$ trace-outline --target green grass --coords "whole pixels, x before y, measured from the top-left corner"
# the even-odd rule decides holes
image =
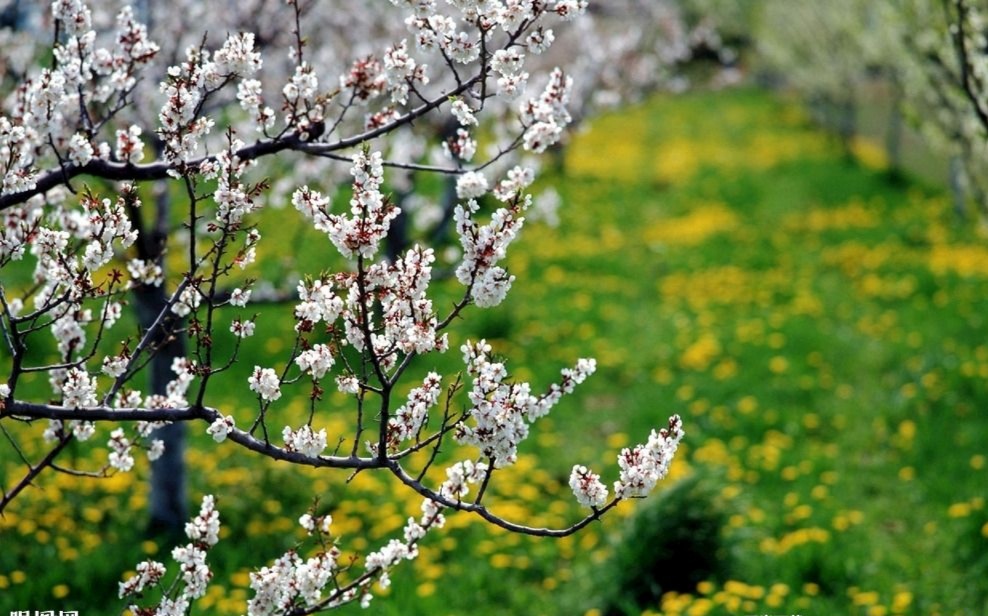
[[[564,198],[560,228],[527,227],[509,260],[518,280],[504,305],[492,311],[470,310],[451,336],[454,349],[468,336],[490,337],[514,374],[541,387],[581,356],[596,356],[600,370],[538,426],[517,467],[492,488],[520,522],[563,524],[579,516],[564,482],[573,463],[590,464],[612,482],[619,448],[642,440],[671,413],[682,414],[688,437],[667,487],[693,475],[712,485],[724,522],[719,538],[722,568],[692,589],[663,587],[663,568],[683,566],[675,557],[652,569],[664,596],[629,611],[674,614],[798,613],[882,616],[886,614],[978,614],[988,612],[988,514],[985,510],[988,356],[984,335],[988,310],[988,247],[976,229],[953,220],[946,194],[922,185],[890,182],[872,154],[854,164],[796,108],[752,89],[659,99],[597,120],[569,145],[563,178],[548,177]],[[610,519],[569,540],[537,540],[507,535],[463,516],[452,516],[450,528],[425,541],[419,560],[396,571],[389,597],[374,601],[373,614],[580,614],[606,611],[605,601],[627,576],[620,544],[644,502],[623,504]],[[417,507],[418,499],[392,482],[363,473],[348,485],[342,473],[304,471],[256,459],[227,444],[214,448],[200,425],[189,457],[193,495],[216,493],[225,537],[210,554],[218,587],[194,614],[243,613],[247,571],[294,545],[294,521],[319,495],[321,508],[333,511],[344,551],[365,552],[383,543]],[[167,563],[167,547],[141,537],[145,466],[134,475],[96,482],[49,475],[0,521],[0,613],[9,609],[79,609],[84,615],[120,611],[106,601],[120,575],[152,552]],[[291,339],[285,317],[265,311],[257,329],[276,333],[247,345],[244,370],[231,371],[219,404],[246,422],[253,404],[243,383],[253,363],[265,363]],[[261,222],[269,251],[297,240],[289,210]],[[330,244],[315,235],[305,235],[304,272],[333,266]],[[331,395],[317,422],[341,431],[350,412],[345,399]],[[421,360],[414,369],[455,373],[458,352]],[[278,409],[278,420],[302,417],[304,391]],[[20,472],[9,449],[0,449],[7,484]],[[71,452],[82,461],[106,459],[98,447]]]

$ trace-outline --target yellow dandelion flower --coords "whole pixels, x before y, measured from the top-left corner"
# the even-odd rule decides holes
[[[753,396],[748,395],[742,398],[738,403],[738,411],[744,414],[749,414],[757,409],[758,405],[757,399]]]
[[[911,592],[907,591],[900,591],[895,594],[892,601],[892,611],[896,613],[905,613],[913,601],[913,596]]]
[[[965,502],[959,502],[953,504],[948,508],[947,513],[948,517],[953,518],[960,518],[969,516],[971,512],[971,507],[969,503]]]

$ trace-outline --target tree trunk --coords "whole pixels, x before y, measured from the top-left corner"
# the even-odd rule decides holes
[[[150,533],[180,534],[188,517],[188,509],[185,485],[185,470],[184,457],[186,429],[184,423],[178,422],[155,430],[150,437],[164,441],[164,453],[151,464],[148,529]],[[183,335],[171,335],[167,330],[172,329],[166,324],[154,340],[156,351],[149,365],[150,370],[149,385],[151,394],[166,395],[167,385],[176,377],[171,368],[173,360],[185,356],[185,341]],[[166,305],[168,297],[163,285],[156,287],[145,286],[135,289],[134,296],[141,328],[145,330],[152,325]]]
[[[966,197],[963,164],[959,155],[955,155],[951,157],[949,165],[949,184],[953,200],[953,209],[958,218],[962,220],[966,219]]]
[[[890,173],[897,174],[902,170],[901,147],[903,128],[903,118],[901,109],[902,99],[901,88],[894,79],[891,85],[891,104],[889,112],[889,120],[886,137],[886,151],[888,159]]]
[[[178,423],[159,428],[152,433],[151,438],[163,440],[164,453],[151,464],[148,533],[180,534],[189,515],[186,494],[184,455],[186,430],[184,424]],[[152,340],[152,358],[147,366],[150,372],[147,385],[151,394],[166,395],[168,384],[176,377],[171,368],[174,359],[186,356],[186,345],[184,333],[176,332],[179,318],[166,318]],[[133,222],[141,232],[136,247],[140,258],[157,264],[164,269],[165,265],[163,257],[168,238],[171,203],[167,185],[158,185],[154,195],[156,210],[153,225],[147,230],[141,211],[135,208],[130,213]],[[132,293],[141,330],[146,332],[166,308],[169,296],[164,282],[160,286],[144,285],[135,287]]]
[[[837,112],[838,130],[845,154],[849,158],[853,158],[853,141],[857,132],[856,103],[852,95],[848,95],[848,97],[841,101],[838,106]]]

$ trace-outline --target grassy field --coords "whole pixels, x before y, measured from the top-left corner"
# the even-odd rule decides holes
[[[509,261],[518,279],[504,306],[489,312],[471,311],[452,335],[454,349],[468,336],[491,339],[515,376],[545,385],[580,356],[596,356],[600,370],[540,426],[515,467],[492,488],[501,499],[498,511],[530,524],[564,525],[579,515],[565,482],[573,463],[592,464],[610,482],[617,476],[615,455],[674,412],[683,415],[687,438],[669,479],[653,500],[624,504],[607,520],[565,540],[534,540],[494,531],[466,515],[451,516],[448,531],[426,540],[418,560],[396,572],[393,585],[369,612],[387,615],[781,614],[790,613],[865,616],[988,613],[988,447],[988,242],[972,224],[954,220],[947,196],[939,189],[888,180],[881,151],[862,141],[853,163],[796,108],[755,90],[664,97],[596,120],[567,148],[564,176],[551,178],[564,200],[559,228],[528,226]],[[168,563],[168,545],[142,536],[146,465],[133,474],[92,481],[60,475],[43,478],[0,521],[0,613],[16,609],[76,609],[86,616],[121,612],[115,591],[121,573],[151,555]],[[203,493],[216,494],[225,530],[210,556],[217,582],[193,614],[243,614],[250,567],[277,556],[301,538],[295,521],[318,494],[321,508],[331,510],[345,552],[365,552],[385,542],[418,507],[418,498],[381,477],[305,471],[257,461],[228,444],[215,448],[200,426],[189,453],[193,502]],[[264,229],[276,241],[300,241],[315,264],[327,252],[325,239],[294,233],[281,214]],[[317,421],[332,434],[345,432],[346,399],[330,395],[330,410]],[[245,385],[233,394],[217,403],[247,421],[251,411]],[[253,341],[247,352],[261,356],[283,349],[284,332]],[[10,448],[0,448],[0,477],[8,483],[21,472]],[[105,450],[70,451],[73,461],[104,460]],[[283,417],[303,417],[304,400],[288,400]],[[434,364],[415,367],[454,373],[456,356]],[[286,327],[285,319],[270,312],[257,326]]]

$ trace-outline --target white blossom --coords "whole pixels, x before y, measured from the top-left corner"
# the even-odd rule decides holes
[[[199,291],[193,285],[187,285],[181,292],[176,300],[171,307],[171,311],[180,317],[184,317],[188,315],[200,305],[201,299]]]
[[[175,547],[171,554],[173,559],[179,564],[185,588],[181,595],[194,599],[204,595],[208,584],[213,576],[206,562],[206,552],[195,544],[190,543],[184,546]]]
[[[342,393],[354,395],[358,393],[360,389],[360,384],[358,379],[355,376],[339,375],[336,380],[338,388]]]
[[[134,464],[134,457],[130,454],[131,442],[125,436],[123,429],[119,428],[111,432],[110,439],[108,444],[111,450],[109,457],[110,466],[124,472],[130,471]]]
[[[90,377],[86,371],[78,368],[72,368],[67,371],[61,387],[64,407],[81,407],[94,406],[98,404],[96,393],[97,383],[95,377]]]
[[[90,162],[94,156],[94,148],[88,139],[82,133],[75,133],[69,140],[68,158],[74,165],[83,166]]]
[[[273,401],[281,398],[280,384],[280,380],[276,372],[270,368],[262,368],[256,365],[253,373],[248,379],[250,390],[256,392],[264,401]]]
[[[623,448],[618,457],[618,462],[621,469],[620,478],[614,485],[614,493],[620,498],[639,497],[647,495],[654,487],[657,482],[666,476],[680,441],[684,435],[680,417],[676,415],[669,419],[668,427],[658,431],[653,430],[647,443],[637,445],[633,448]]]
[[[316,379],[322,378],[325,374],[335,363],[332,352],[328,346],[324,344],[316,344],[311,348],[299,354],[295,361],[301,370]]]
[[[580,505],[587,507],[597,508],[605,504],[608,494],[607,489],[601,481],[599,475],[592,472],[584,466],[580,465],[575,465],[572,470],[569,481],[569,484]]]
[[[220,442],[224,441],[230,432],[235,429],[235,421],[233,417],[229,415],[217,417],[207,429],[207,434],[213,437],[216,442]]]
[[[117,356],[109,356],[105,357],[102,366],[102,371],[109,376],[113,378],[116,378],[122,375],[126,371],[129,360],[129,357],[125,355],[119,355]]]
[[[245,290],[238,287],[231,292],[229,301],[232,306],[241,307],[245,307],[249,301],[252,293],[250,289]]]
[[[473,199],[478,198],[487,192],[488,188],[488,183],[486,178],[481,172],[471,171],[463,174],[457,179],[456,190],[457,196],[462,199]]]
[[[457,98],[451,102],[451,111],[461,126],[466,126],[477,125],[478,123],[473,111],[462,99]]]
[[[252,320],[247,320],[235,319],[231,322],[230,329],[231,333],[240,338],[246,338],[252,336],[255,330],[255,322]]]
[[[116,148],[114,153],[117,158],[123,162],[130,164],[137,164],[144,158],[143,143],[140,138],[142,130],[139,126],[133,125],[126,130],[116,130]]]
[[[185,525],[185,533],[189,540],[198,543],[204,543],[209,546],[213,546],[218,542],[220,529],[219,514],[215,507],[215,498],[211,495],[204,495],[198,515]]]
[[[296,431],[286,425],[282,433],[283,438],[287,450],[301,453],[306,456],[317,457],[325,450],[327,443],[327,435],[325,429],[315,432],[308,425],[304,425]]]
[[[163,455],[165,448],[164,442],[159,439],[153,439],[147,453],[148,458],[150,461],[154,461],[158,459]]]
[[[163,578],[166,573],[166,569],[163,564],[155,561],[145,561],[138,564],[136,568],[137,574],[120,583],[118,597],[122,598],[129,595],[139,595],[147,588],[155,585]]]

